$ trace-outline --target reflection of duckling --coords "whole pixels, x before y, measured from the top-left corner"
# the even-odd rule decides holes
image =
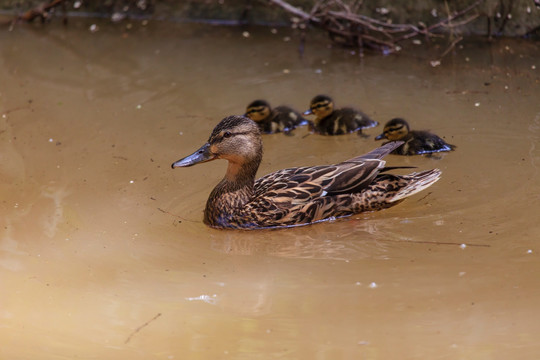
[[[247,106],[245,117],[248,117],[257,123],[262,133],[271,134],[269,133],[283,132],[288,133],[295,128],[299,126],[308,124],[308,120],[302,117],[300,113],[287,106],[279,106],[272,109],[267,101],[263,100],[255,100]]]
[[[378,125],[378,122],[373,120],[361,111],[351,108],[334,109],[334,102],[328,95],[318,95],[311,100],[310,107],[303,115],[314,114],[316,117],[312,131],[324,135],[339,135],[354,132],[361,134],[361,129],[370,128]]]
[[[454,150],[456,146],[447,143],[438,136],[427,131],[411,131],[408,124],[404,119],[398,118],[394,118],[385,125],[383,133],[374,138],[378,140],[385,138],[391,141],[395,141],[397,140],[404,141],[403,145],[395,149],[391,154],[404,155],[414,155],[450,151]]]
[[[206,143],[192,154],[172,164],[172,168],[189,166],[217,159],[228,159],[228,166],[225,176],[209,195],[204,213],[204,223],[212,227],[223,228],[254,229],[303,225],[362,212],[378,210],[392,206],[400,202],[405,198],[427,188],[439,179],[441,172],[435,169],[404,175],[389,174],[382,158],[402,143],[399,142],[390,143],[365,154],[338,164],[290,168],[274,172],[255,180],[255,176],[262,159],[262,141],[259,128],[253,120],[240,116],[228,116],[215,127]]]

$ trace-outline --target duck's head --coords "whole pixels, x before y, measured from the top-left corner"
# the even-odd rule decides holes
[[[333,113],[334,109],[334,103],[331,97],[324,95],[317,95],[311,100],[310,105],[310,109],[302,113],[305,115],[310,115],[312,114],[316,116],[316,121],[324,118],[328,116]]]
[[[263,100],[255,100],[247,106],[245,116],[249,118],[254,121],[259,122],[264,120],[270,115],[271,109],[270,105],[267,101]]]
[[[407,122],[403,119],[399,118],[394,118],[386,123],[384,127],[383,133],[375,137],[375,140],[379,140],[385,138],[391,141],[402,140],[409,132],[409,126]]]
[[[225,159],[229,161],[229,169],[234,172],[248,163],[257,169],[262,158],[262,142],[260,132],[256,123],[249,119],[243,116],[230,116],[223,119],[213,130],[208,140],[205,144],[192,154],[173,163],[171,168],[182,167],[188,167],[196,164],[219,159]]]

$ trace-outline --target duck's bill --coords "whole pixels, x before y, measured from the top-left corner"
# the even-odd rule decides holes
[[[177,167],[187,167],[195,165],[201,163],[213,160],[216,158],[216,154],[211,153],[210,148],[210,144],[206,143],[200,148],[192,154],[177,161],[172,164],[171,166],[173,169]]]
[[[380,140],[384,138],[385,138],[384,133],[379,134],[378,136],[376,136],[374,140]]]
[[[303,115],[312,115],[313,113],[311,109],[310,109],[306,110],[306,111],[301,114]]]

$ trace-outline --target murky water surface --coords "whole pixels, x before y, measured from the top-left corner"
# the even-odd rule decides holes
[[[71,22],[69,26],[17,27],[12,32],[0,31],[0,279],[2,290],[0,301],[0,357],[7,359],[270,359],[533,359],[540,355],[540,244],[540,44],[518,41],[468,43],[435,68],[428,64],[442,51],[385,57],[368,55],[362,60],[348,51],[326,48],[327,40],[308,42],[304,56],[298,57],[296,38],[286,42],[287,30],[249,29],[249,38],[241,34],[245,29],[184,25],[155,25],[130,29],[103,23],[95,34],[88,30],[90,23]],[[275,105],[287,103],[303,111],[316,93],[333,94],[338,105],[356,105],[382,123],[395,116],[407,118],[415,129],[431,129],[459,148],[438,158],[388,156],[388,164],[443,169],[442,181],[391,209],[301,228],[249,232],[212,230],[202,224],[202,211],[209,192],[224,174],[224,161],[171,171],[170,164],[202,145],[217,122],[226,115],[242,113],[250,100],[263,97]],[[372,138],[383,130],[381,126],[367,131],[370,138],[305,136],[308,130],[300,129],[292,136],[264,136],[265,155],[259,175],[285,167],[336,162],[369,151],[378,144]]]

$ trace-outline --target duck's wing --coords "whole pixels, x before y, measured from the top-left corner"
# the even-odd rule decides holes
[[[380,159],[402,144],[402,142],[393,142],[382,146],[366,154],[348,160],[339,164],[285,169],[267,175],[257,180],[255,184],[255,197],[261,196],[272,198],[278,202],[291,202],[306,201],[318,197],[358,192],[370,184],[379,172],[384,168],[385,162]]]
[[[357,160],[374,159],[381,159],[403,144],[403,141],[392,141],[386,143],[379,147],[363,155],[345,161],[345,163],[359,161]]]

